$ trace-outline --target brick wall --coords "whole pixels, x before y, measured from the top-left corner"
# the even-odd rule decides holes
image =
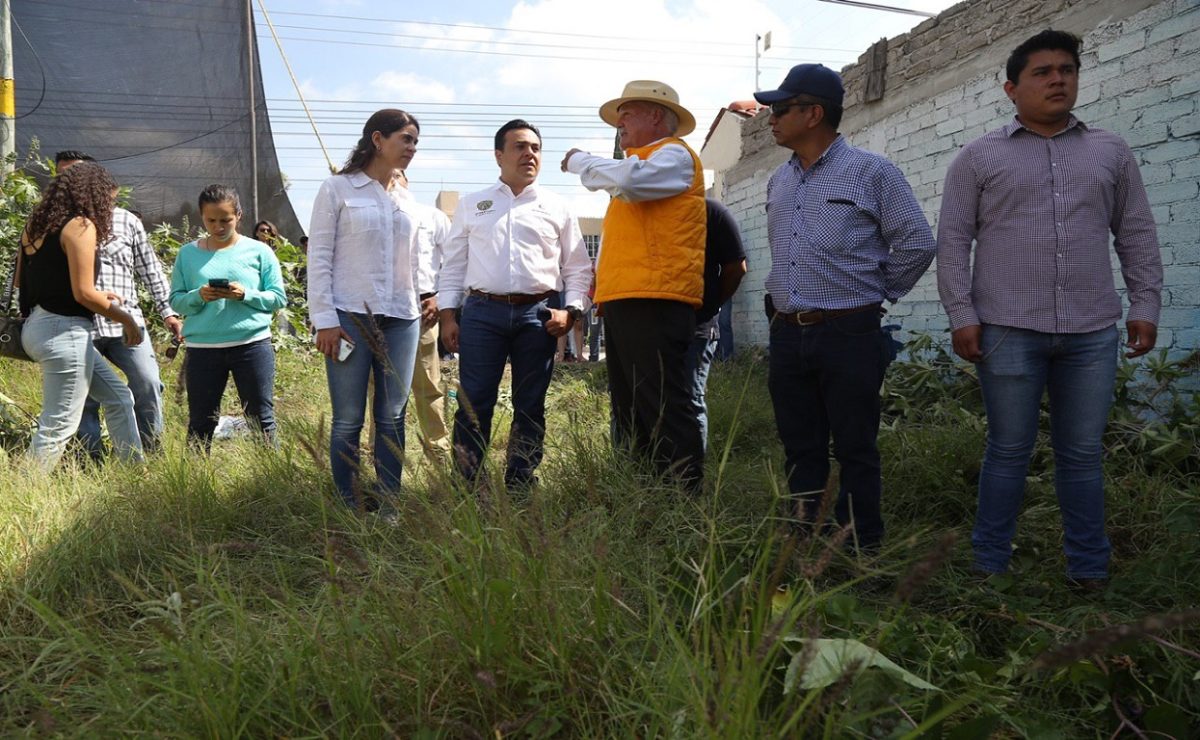
[[[962,145],[1004,124],[1014,112],[1002,89],[1004,59],[1020,41],[1047,26],[1072,31],[1085,37],[1077,115],[1090,125],[1123,135],[1138,157],[1159,230],[1165,273],[1160,343],[1179,353],[1200,347],[1200,104],[1200,2],[1196,0],[967,0],[889,42],[885,95],[881,101],[862,103],[866,58],[842,71],[847,90],[847,107],[842,129],[851,143],[889,156],[907,176],[932,226],[936,227],[945,170]],[[766,327],[761,312],[763,285],[770,263],[764,209],[766,180],[791,153],[774,145],[764,114],[743,126],[743,158],[725,175],[722,198],[740,220],[751,269],[735,302],[735,331],[739,342],[766,344]],[[906,331],[921,331],[943,336],[947,328],[931,268],[909,295],[888,311]]]

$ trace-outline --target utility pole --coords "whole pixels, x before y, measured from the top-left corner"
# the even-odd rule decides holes
[[[0,163],[0,168],[5,174],[11,170],[7,160],[15,151],[15,100],[10,9],[9,0],[0,0]]]
[[[760,66],[759,64],[761,55],[771,48],[771,32],[769,31],[762,35],[756,35],[755,40],[755,83],[754,88],[756,92],[761,91],[760,78]],[[761,50],[760,49],[760,41],[761,43]]]
[[[253,21],[253,9],[252,0],[246,0],[246,21],[248,88],[251,153],[251,181],[252,185],[251,202],[253,221],[257,222],[259,218],[257,125],[256,107],[255,60],[255,43]]]

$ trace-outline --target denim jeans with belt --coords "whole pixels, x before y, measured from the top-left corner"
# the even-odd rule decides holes
[[[419,319],[407,319],[338,310],[340,327],[351,337],[355,347],[345,361],[325,360],[332,411],[330,462],[335,487],[342,500],[352,507],[358,505],[360,464],[359,445],[364,424],[369,379],[374,378],[374,395],[372,409],[375,432],[373,443],[374,464],[379,492],[386,495],[398,493],[401,486],[405,437],[406,406],[411,385],[420,332]]]
[[[986,447],[980,476],[978,511],[972,537],[976,569],[997,574],[1007,569],[1031,455],[1037,438],[1042,393],[1049,393],[1051,437],[1055,463],[1055,485],[1065,531],[1064,546],[1069,577],[1081,579],[1106,578],[1111,547],[1104,530],[1103,450],[1102,439],[1112,401],[1118,355],[1118,338],[1116,326],[1089,333],[1055,334],[987,324],[982,327],[981,349],[984,356],[978,367],[988,423]]]
[[[849,523],[853,513],[854,535],[859,547],[878,547],[885,531],[881,511],[881,466],[877,443],[880,415],[880,387],[892,354],[890,339],[881,331],[879,311],[867,310],[832,318],[810,326],[801,326],[774,319],[770,328],[769,386],[779,435],[784,448],[789,490],[798,499],[804,521],[813,522],[820,508],[820,497],[830,473],[830,437],[833,443],[833,453],[840,465],[840,488],[834,509],[839,523]]]
[[[463,308],[459,339],[460,350],[459,373],[462,390],[454,420],[455,456],[460,472],[469,479],[474,479],[482,469],[491,434],[493,415],[506,363],[511,359],[513,418],[506,458],[505,484],[511,488],[529,485],[542,458],[545,433],[545,399],[551,380],[557,339],[545,331],[546,309],[559,307],[559,298],[556,294],[542,301],[525,305],[512,305],[478,296],[467,296]]]
[[[134,410],[140,438],[144,449],[149,450],[156,448],[163,430],[162,384],[158,365],[148,331],[144,331],[142,342],[133,346],[126,345],[121,337],[96,337],[94,344],[101,355],[123,372],[134,399]],[[98,457],[102,451],[99,403],[89,398],[85,405],[77,436],[94,458]]]
[[[38,306],[34,308],[24,326],[21,339],[24,349],[41,367],[43,382],[43,406],[30,447],[30,455],[37,459],[46,470],[56,465],[72,436],[77,431],[87,398],[91,397],[102,405],[109,420],[109,428],[115,454],[126,459],[140,459],[142,450],[134,415],[133,397],[129,389],[100,355],[92,343],[93,321],[87,318],[54,314]]]
[[[188,438],[208,449],[219,419],[221,402],[230,375],[232,375],[245,416],[252,426],[263,433],[268,441],[274,442],[276,426],[273,407],[273,389],[275,373],[275,354],[269,337],[245,344],[228,347],[188,347],[185,363],[185,373],[189,411]]]

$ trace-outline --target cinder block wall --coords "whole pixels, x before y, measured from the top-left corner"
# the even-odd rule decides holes
[[[917,26],[912,32],[889,40],[885,93],[882,100],[864,103],[866,57],[841,71],[847,87],[847,106],[842,131],[853,144],[889,156],[906,175],[935,230],[945,170],[963,144],[1007,122],[1015,111],[1002,90],[1006,56],[1021,40],[1047,27],[1069,30],[1085,37],[1077,115],[1089,125],[1114,131],[1126,139],[1138,157],[1158,228],[1166,274],[1159,344],[1180,354],[1200,347],[1200,104],[1200,0],[968,0]],[[722,198],[738,218],[747,245],[750,271],[735,301],[735,332],[739,343],[766,344],[767,332],[762,310],[763,286],[770,264],[764,207],[767,178],[791,153],[774,145],[764,114],[743,126],[743,158],[726,176]],[[908,296],[888,311],[905,332],[920,331],[944,337],[948,324],[939,302],[932,267]],[[1123,287],[1114,255],[1115,284]]]

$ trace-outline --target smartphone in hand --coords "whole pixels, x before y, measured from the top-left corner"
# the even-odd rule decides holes
[[[217,289],[227,289],[230,287],[230,283],[229,279],[223,278],[211,278],[208,282],[209,287]]]
[[[355,347],[354,343],[342,337],[339,341],[337,357],[337,362],[344,362],[352,353]]]

